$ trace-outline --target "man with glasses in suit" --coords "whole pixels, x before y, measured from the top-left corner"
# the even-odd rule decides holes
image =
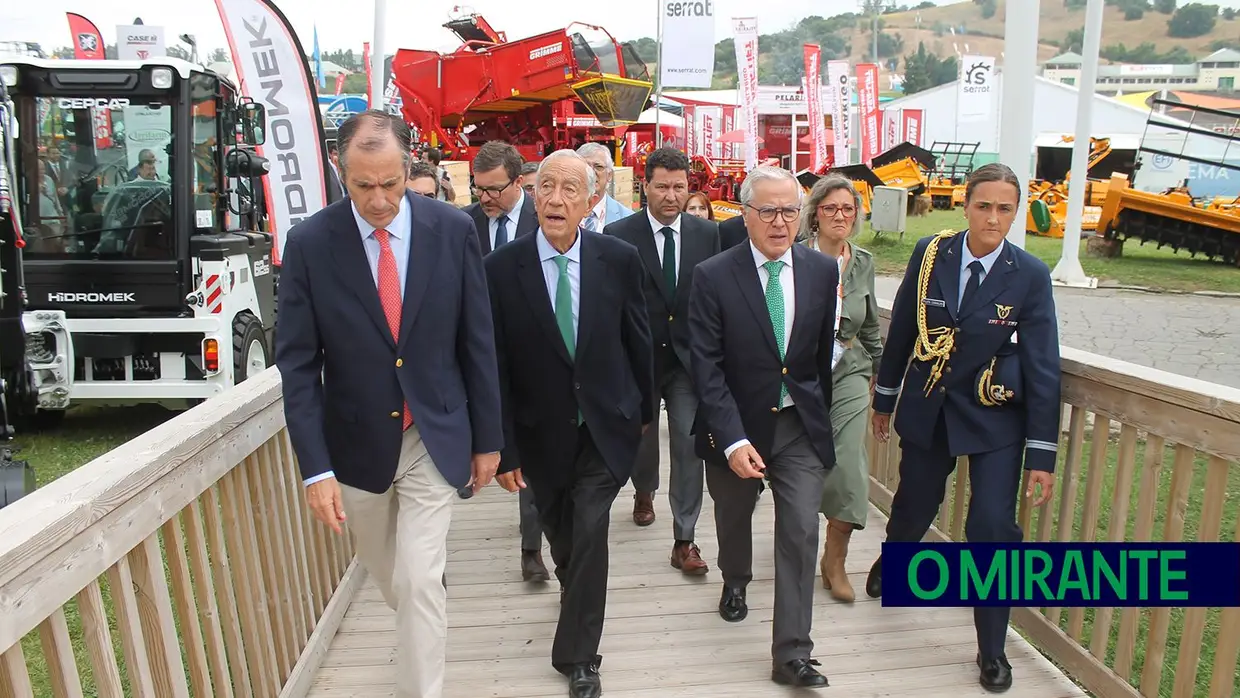
[[[473,191],[480,200],[464,209],[474,221],[484,256],[515,239],[535,232],[539,226],[533,196],[527,195],[524,185],[524,164],[521,156],[514,146],[501,141],[489,141],[481,147],[473,162],[474,180]],[[527,582],[547,582],[551,578],[542,557],[543,532],[539,521],[532,494],[529,490],[521,489],[519,499],[519,515],[522,553],[521,566],[523,580]]]
[[[582,223],[582,227],[593,232],[602,232],[606,226],[633,214],[633,210],[608,194],[608,188],[613,178],[614,166],[610,150],[601,143],[585,143],[577,149],[577,153],[591,166],[595,173],[596,179],[595,193],[599,198],[598,202],[593,206]]]

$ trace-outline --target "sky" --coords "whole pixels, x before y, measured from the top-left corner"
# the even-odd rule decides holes
[[[214,0],[13,0],[0,9],[0,41],[22,40],[39,42],[48,54],[57,47],[71,45],[65,12],[76,12],[94,21],[107,43],[115,43],[116,26],[140,17],[146,25],[163,25],[168,45],[181,33],[195,34],[201,54],[226,43]],[[657,0],[644,0],[649,12],[636,12],[632,2],[582,2],[578,0],[507,0],[460,6],[483,15],[497,30],[505,32],[511,41],[580,22],[601,26],[620,41],[656,35]],[[293,25],[307,52],[311,51],[316,23],[321,50],[350,49],[360,52],[362,42],[371,40],[373,29],[373,0],[274,0]],[[460,42],[443,27],[458,0],[388,0],[386,4],[387,28],[385,35],[389,54],[399,47],[452,51]],[[783,0],[763,3],[756,0],[712,0],[717,23],[716,41],[731,36],[731,17],[758,17],[759,32],[780,31],[811,15],[830,16],[858,9],[859,0]],[[530,11],[537,4],[539,12]]]

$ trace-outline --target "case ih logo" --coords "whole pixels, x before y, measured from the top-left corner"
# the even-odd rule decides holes
[[[86,53],[95,53],[98,49],[98,43],[97,38],[94,34],[86,33],[81,33],[77,35],[79,49]]]
[[[556,43],[554,44],[545,46],[531,50],[529,54],[529,59],[532,60],[554,54],[562,51],[562,43]]]
[[[136,302],[134,293],[130,292],[98,293],[83,293],[53,292],[48,294],[48,302],[57,303],[115,303]]]
[[[137,51],[136,54],[140,60],[145,60],[149,57],[150,53],[149,51],[143,49]]]

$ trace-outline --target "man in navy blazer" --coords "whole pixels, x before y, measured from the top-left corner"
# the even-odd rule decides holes
[[[412,134],[400,118],[372,110],[351,117],[339,128],[340,168],[350,199],[331,204],[289,232],[282,264],[276,358],[282,377],[287,425],[314,516],[337,532],[347,515],[358,556],[396,613],[398,653],[397,695],[409,698],[440,698],[443,690],[446,643],[446,594],[442,581],[446,560],[446,537],[458,488],[470,485],[475,492],[493,479],[503,444],[501,405],[490,305],[479,243],[470,217],[448,204],[405,192]]]

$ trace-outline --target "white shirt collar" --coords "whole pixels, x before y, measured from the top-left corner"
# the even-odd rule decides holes
[[[594,207],[592,211],[600,223],[606,223],[606,209],[607,197],[605,194]]]
[[[520,191],[519,197],[511,210],[503,214],[514,226],[519,224],[520,215],[523,209],[525,195],[523,187]]]
[[[545,262],[561,254],[558,250],[555,249],[547,239],[541,227],[538,228],[536,241],[539,253],[540,262]],[[580,263],[580,251],[582,235],[581,231],[579,231],[575,241],[568,251],[563,254],[570,260],[575,263]]]
[[[670,227],[673,231],[677,236],[681,231],[681,222],[683,214],[678,214],[676,218],[669,224],[665,225],[656,220],[647,207],[646,213],[653,232],[657,234],[663,227]]]
[[[410,214],[407,196],[402,194],[398,212],[386,229],[391,237],[402,239],[406,237],[410,228]],[[357,209],[356,203],[351,201],[350,207],[360,234],[363,239],[371,237],[376,229],[361,216]]]
[[[792,267],[793,256],[791,247],[782,255],[776,260],[769,260],[753,243],[750,239],[749,244],[756,267],[760,268],[770,261],[781,261],[789,267]]]
[[[962,243],[962,269],[966,269],[971,262],[976,260],[982,262],[984,273],[988,274],[1004,249],[1006,242],[1006,238],[991,252],[981,258],[975,257],[969,249],[968,244],[968,231],[966,231]]]

